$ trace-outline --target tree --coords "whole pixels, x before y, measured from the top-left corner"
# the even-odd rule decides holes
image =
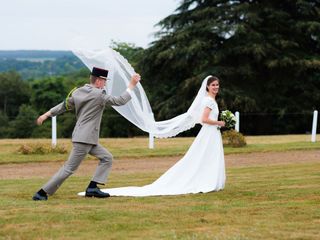
[[[43,113],[49,110],[56,105],[65,100],[68,94],[72,89],[76,87],[80,87],[84,84],[88,82],[90,72],[86,69],[82,69],[77,72],[69,74],[64,76],[56,77],[49,77],[32,81],[31,84],[33,90],[31,100],[32,105],[41,113]],[[76,120],[73,113],[65,113],[57,118],[58,124],[58,137],[70,137],[72,133]],[[34,137],[48,136],[48,130],[50,126],[42,127],[37,129],[33,134]]]
[[[138,65],[139,60],[140,60],[143,55],[144,49],[140,47],[138,47],[134,44],[132,43],[120,42],[112,41],[110,47],[118,52],[123,56],[125,57],[135,70],[137,72],[139,72]]]
[[[25,104],[29,103],[29,99],[31,94],[31,90],[28,82],[23,81],[18,73],[12,71],[0,73],[0,109],[4,114],[10,118],[14,118],[18,113],[19,107],[21,104]]]
[[[222,90],[220,94],[224,101],[224,106],[236,110],[274,112],[286,112],[299,111],[303,109],[312,109],[319,104],[320,77],[316,74],[320,68],[320,0],[286,0],[282,1],[272,0],[240,0],[236,1],[216,0],[183,0],[175,13],[162,20],[159,24],[163,29],[157,33],[158,38],[144,53],[143,58],[139,65],[148,86],[153,91],[151,101],[158,118],[163,119],[174,116],[186,110],[196,94],[202,79],[209,74],[217,75],[221,80]],[[307,98],[303,93],[306,88],[309,92]]]
[[[0,113],[0,138],[6,138],[8,136],[8,132],[9,120],[6,114],[4,114],[1,110]]]
[[[90,72],[87,68],[81,68],[79,71],[65,75],[59,76],[46,77],[30,81],[32,90],[31,102],[35,108],[42,111],[46,111],[57,104],[64,100],[67,95],[72,89],[76,87],[80,87],[85,84],[89,82],[89,78]]]
[[[45,112],[52,108],[54,106],[63,101],[66,97],[68,93],[68,90],[65,85],[66,81],[64,77],[48,77],[41,79],[35,80],[31,82],[32,91],[31,102],[34,107],[40,112]]]
[[[31,137],[33,131],[36,127],[36,120],[38,113],[29,105],[22,104],[19,109],[19,113],[15,119],[16,120],[14,120],[10,122],[10,134],[9,132],[10,137],[17,138],[26,138]]]

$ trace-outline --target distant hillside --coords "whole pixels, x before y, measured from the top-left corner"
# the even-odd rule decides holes
[[[23,79],[31,79],[44,77],[49,76],[63,75],[79,71],[80,69],[85,67],[79,59],[70,51],[59,51],[37,50],[15,50],[13,51],[0,51],[0,72],[15,71],[21,75]]]
[[[55,59],[60,58],[73,56],[73,53],[70,51],[61,51],[41,50],[12,50],[8,51],[4,50],[0,50],[0,59],[13,59],[22,58],[26,59],[31,58],[29,59],[38,58],[46,58]]]

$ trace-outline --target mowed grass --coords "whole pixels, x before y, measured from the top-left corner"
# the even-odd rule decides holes
[[[116,159],[123,158],[136,158],[155,157],[178,156],[185,154],[194,139],[193,137],[185,138],[181,138],[155,139],[155,149],[148,149],[148,138],[144,137],[142,138],[122,138],[100,139],[100,143],[108,149],[113,154]],[[246,147],[238,148],[226,147],[224,148],[225,154],[238,153],[267,152],[298,150],[307,150],[320,149],[320,135],[317,136],[318,141],[312,144],[310,135],[282,135],[280,136],[250,136],[246,137],[247,143],[248,143]],[[60,161],[64,161],[68,157],[68,153],[64,154],[52,153],[43,155],[39,154],[25,155],[18,152],[18,149],[24,144],[31,145],[38,144],[42,144],[50,146],[52,140],[48,139],[0,139],[0,164],[15,163],[37,162]],[[70,139],[58,139],[58,146],[64,146],[69,152],[71,148],[71,143]]]
[[[227,170],[227,182],[226,187],[223,191],[204,194],[136,198],[132,197],[114,197],[107,199],[90,199],[76,196],[76,192],[86,188],[88,177],[72,177],[61,187],[57,193],[46,202],[31,202],[32,193],[48,179],[1,180],[0,213],[0,239],[319,239],[320,210],[319,203],[320,164],[308,164],[295,164],[260,167],[232,168]],[[119,174],[115,172],[110,176],[109,187],[125,186],[129,184],[140,185],[150,183],[162,173]]]
[[[302,163],[296,164],[237,167],[228,168],[226,186],[223,191],[203,194],[133,198],[135,197],[114,197],[107,199],[90,199],[77,196],[77,192],[84,190],[91,176],[72,176],[66,181],[55,195],[45,202],[35,202],[31,200],[33,193],[49,179],[35,176],[31,179],[0,179],[0,239],[192,239],[320,239],[320,161],[315,163]],[[177,138],[156,140],[156,149],[152,150],[147,149],[148,140],[142,137],[134,139],[102,139],[102,143],[118,158],[124,157],[137,158],[147,156],[152,151],[158,151],[154,156],[170,156],[183,154],[194,138]],[[303,136],[293,136],[247,137],[248,147],[237,149],[225,148],[226,154],[236,151],[237,153],[299,150],[306,151],[320,148],[318,143],[311,143]],[[40,140],[0,140],[1,162],[4,156],[8,162],[15,162],[17,167],[23,162],[48,161],[65,161],[67,154],[34,155],[23,155],[14,153],[16,149],[22,142],[33,143]],[[164,172],[146,171],[144,172],[119,172],[113,171],[109,178],[108,187],[116,187],[132,185],[142,185],[150,183],[159,177]],[[67,148],[71,147],[70,140],[59,140],[59,144],[63,142]],[[50,140],[41,140],[41,143],[50,143]],[[16,163],[11,156],[19,157]],[[24,170],[28,171],[27,165],[23,164]],[[166,151],[165,155],[159,150]]]

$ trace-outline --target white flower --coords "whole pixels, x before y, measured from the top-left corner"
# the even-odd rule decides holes
[[[225,122],[225,127],[228,128],[232,128],[234,127],[236,122],[236,118],[234,114],[230,111],[228,110],[224,110],[226,111],[222,111],[220,116],[221,120]]]

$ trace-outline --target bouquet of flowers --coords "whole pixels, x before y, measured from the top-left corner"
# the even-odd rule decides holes
[[[224,110],[226,111],[222,111],[220,117],[221,121],[224,121],[225,123],[225,127],[228,128],[233,128],[235,126],[236,122],[236,118],[234,114],[230,111],[228,110]]]

